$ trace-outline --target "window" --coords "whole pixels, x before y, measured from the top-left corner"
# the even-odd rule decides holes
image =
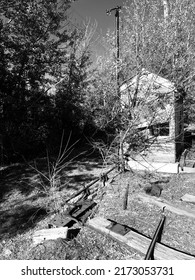
[[[150,134],[153,136],[169,136],[169,123],[164,123],[160,124],[152,125],[150,128]]]

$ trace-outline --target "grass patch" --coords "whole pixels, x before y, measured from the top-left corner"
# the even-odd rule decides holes
[[[37,174],[37,171],[29,165],[13,165],[3,170],[1,175],[0,212],[0,221],[1,225],[0,234],[0,259],[17,259],[76,260],[94,260],[144,259],[143,255],[133,249],[129,249],[106,237],[86,227],[82,227],[78,234],[73,238],[69,240],[58,239],[45,241],[43,244],[33,245],[32,238],[34,231],[40,229],[47,228],[55,209],[49,206],[54,198],[62,204],[67,197],[82,186],[98,176],[101,172],[101,164],[97,161],[88,158],[70,162],[59,171],[60,183],[53,191],[53,196],[43,192],[41,184],[44,176],[48,176],[48,158],[36,160],[36,167],[41,172]],[[170,201],[178,207],[183,206],[190,209],[195,209],[195,205],[183,202],[179,199],[186,193],[195,195],[194,182],[195,178],[189,175],[173,175],[165,177],[159,174],[155,174],[146,172],[126,172],[116,177],[107,188],[103,199],[99,202],[96,214],[130,226],[150,237],[152,237],[160,219],[161,209],[153,205],[145,204],[140,201],[136,198],[136,194],[144,192],[147,187],[157,183],[163,189],[160,198]],[[166,211],[167,218],[162,238],[162,242],[177,249],[194,254],[195,254],[195,242],[194,238],[195,224],[195,220]],[[129,190],[127,204],[127,209],[123,211],[123,204],[124,194],[127,184],[129,184]],[[46,182],[48,190],[53,187],[47,179]],[[68,180],[68,184],[64,185]],[[61,208],[60,204],[57,208]],[[44,175],[40,180],[43,173]]]

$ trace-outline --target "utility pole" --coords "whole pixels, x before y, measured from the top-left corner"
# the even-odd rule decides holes
[[[120,102],[120,92],[119,75],[119,59],[120,55],[119,50],[119,15],[120,17],[119,12],[121,10],[121,6],[118,6],[109,10],[106,10],[107,15],[111,15],[111,12],[114,11],[115,11],[115,20],[116,24],[115,22],[116,28],[115,26],[116,30],[116,77],[117,91],[117,95]]]
[[[120,92],[119,73],[119,60],[120,56],[119,49],[119,22],[121,6],[118,6],[116,7],[106,11],[107,15],[111,15],[112,11],[115,11],[115,20],[116,38],[116,83],[117,99],[119,106],[119,110],[121,114],[121,96]],[[120,170],[124,171],[125,169],[125,165],[123,153],[123,140],[121,128],[121,117],[119,117],[119,127],[117,130],[117,131],[120,135],[120,139],[118,147],[118,155],[119,161],[118,170]],[[120,165],[121,162],[121,167]]]
[[[164,7],[164,16],[165,28],[167,28],[168,21],[169,11],[169,1],[167,0],[162,0],[162,3]]]

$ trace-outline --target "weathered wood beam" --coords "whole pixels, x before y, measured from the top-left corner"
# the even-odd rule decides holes
[[[49,225],[55,226],[58,227],[69,227],[73,225],[76,221],[79,223],[84,223],[90,213],[89,212],[91,211],[88,211],[92,209],[97,205],[94,201],[86,200],[82,202],[81,202],[77,210],[76,206],[72,209],[73,213],[69,212],[70,213],[65,212],[57,214],[56,214],[50,222]]]
[[[54,240],[60,238],[67,239],[68,227],[60,227],[58,228],[42,229],[35,232],[33,236],[33,243],[36,244],[41,243],[47,240]]]
[[[181,197],[181,200],[186,202],[195,203],[195,196],[194,195],[186,194],[185,195]]]
[[[188,209],[180,206],[181,207],[177,207],[173,204],[165,200],[159,199],[155,197],[149,196],[145,194],[137,194],[136,197],[143,201],[145,203],[150,203],[156,205],[161,208],[166,207],[166,210],[170,210],[169,211],[174,213],[180,215],[186,216],[191,218],[195,218],[195,211],[191,210]]]
[[[108,227],[112,226],[112,222],[104,218],[100,217],[96,217],[88,221],[86,225],[92,229],[93,229],[100,233],[108,236],[118,242],[132,249],[132,248],[144,254],[145,255],[150,244],[151,240],[151,239],[143,235],[142,234],[132,230],[125,234],[126,235],[121,235],[115,232],[111,231]],[[156,243],[156,245],[154,249],[154,259],[159,260],[195,260],[195,256],[182,252],[161,243]]]
[[[67,203],[71,200],[79,195],[83,192],[90,188],[93,184],[97,183],[101,178],[101,176],[100,176],[96,179],[95,179],[84,187],[82,188],[78,191],[72,194],[65,202],[66,203]],[[107,171],[102,173],[104,174],[102,175],[106,175],[108,174],[116,168],[116,166],[113,167]]]
[[[123,210],[126,210],[127,208],[128,201],[129,187],[129,183],[128,183],[125,190],[123,201]]]

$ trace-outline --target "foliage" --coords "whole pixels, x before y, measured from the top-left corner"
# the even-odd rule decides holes
[[[154,121],[156,117],[156,106],[161,107],[163,100],[163,96],[158,96],[157,101],[158,104],[150,102],[151,87],[148,87],[142,99],[137,95],[141,85],[141,77],[143,69],[167,79],[174,85],[179,94],[185,95],[188,106],[185,111],[189,113],[190,102],[194,99],[193,95],[194,83],[194,73],[195,51],[194,32],[195,28],[194,15],[194,1],[187,1],[175,0],[170,2],[168,17],[165,13],[163,5],[165,1],[144,0],[140,1],[134,0],[124,6],[121,12],[120,33],[120,51],[119,74],[120,84],[129,83],[132,79],[136,77],[136,81],[130,90],[129,94],[131,97],[127,106],[121,103],[117,95],[116,78],[116,57],[115,34],[112,32],[108,32],[105,39],[110,46],[109,55],[105,58],[100,58],[94,85],[94,96],[92,103],[93,112],[95,121],[99,128],[109,133],[110,127],[115,128],[113,137],[119,140],[121,146],[128,139],[129,143],[132,148],[131,151],[140,152],[149,146],[154,139],[149,139],[144,129],[140,130],[139,125],[142,123],[143,115],[150,120]],[[185,118],[187,121],[187,114]]]
[[[64,136],[64,132],[63,132],[57,158],[52,160],[48,152],[47,153],[47,172],[44,172],[38,168],[34,160],[34,166],[30,165],[31,168],[36,171],[38,186],[38,194],[44,194],[47,199],[45,201],[46,203],[44,208],[50,213],[58,213],[64,209],[63,207],[66,206],[65,199],[67,194],[62,196],[61,190],[69,187],[69,181],[67,177],[64,184],[61,181],[62,172],[67,169],[71,162],[82,154],[78,154],[70,159],[70,155],[73,151],[74,147],[77,143],[70,145],[71,135],[70,133],[67,143],[63,149]]]
[[[173,83],[178,91],[183,92],[186,98],[186,105],[193,101],[194,81],[194,64],[195,60],[194,51],[195,44],[194,40],[195,36],[194,32],[195,28],[194,15],[194,1],[182,1],[178,0],[170,1],[141,1],[134,1],[124,9],[124,13],[121,34],[121,40],[123,43],[121,49],[121,71],[125,81],[128,78],[138,74],[144,68],[167,79]],[[187,122],[188,116],[191,114],[189,104],[185,110],[185,119]],[[168,11],[166,16],[163,10],[163,3],[168,2]]]
[[[12,152],[26,154],[40,152],[50,139],[57,139],[63,129],[67,129],[67,136],[72,129],[78,132],[78,128],[84,120],[85,114],[81,105],[83,99],[86,83],[87,69],[90,63],[89,42],[82,48],[81,47],[86,38],[85,30],[72,30],[67,27],[67,11],[71,1],[67,0],[60,1],[56,0],[52,1],[41,0],[18,0],[14,1],[1,1],[0,8],[1,13],[0,20],[0,67],[0,98],[1,102],[0,109],[0,127],[1,133],[4,137],[4,149],[8,158],[14,153]],[[73,121],[69,123],[72,118]]]

